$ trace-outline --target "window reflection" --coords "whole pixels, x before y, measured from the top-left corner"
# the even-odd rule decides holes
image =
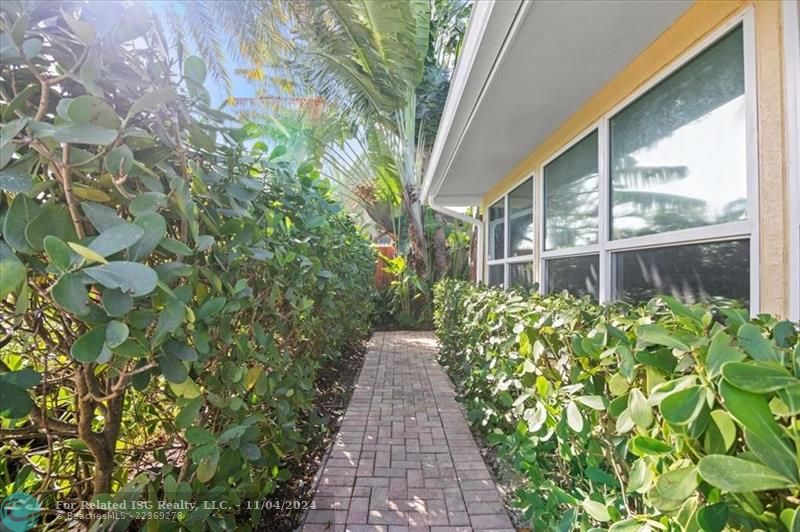
[[[509,221],[509,248],[511,256],[533,255],[533,235],[534,231],[533,220],[533,179],[529,179],[508,194]]]
[[[523,262],[521,263],[509,263],[509,287],[516,288],[528,289],[532,287],[534,283],[533,274],[533,262]]]
[[[504,265],[500,264],[501,265],[493,265],[489,266],[489,286],[502,288],[504,285]]]
[[[612,238],[617,239],[742,220],[746,219],[746,136],[742,28],[738,27],[611,119]]]
[[[595,131],[547,165],[544,170],[545,236],[545,246],[546,250],[593,244],[598,242],[599,181],[598,176],[598,133]]]
[[[504,246],[505,244],[504,200],[500,200],[489,208],[489,259],[491,260],[504,258],[505,254]]]
[[[589,295],[598,300],[599,276],[599,254],[590,255],[578,256],[550,259],[546,261],[547,281],[547,292],[552,293],[566,290],[573,295],[578,296]]]
[[[612,256],[616,282],[617,298],[633,303],[645,301],[660,294],[673,296],[687,303],[692,303],[722,298],[736,300],[749,305],[749,240],[686,245],[616,253]]]

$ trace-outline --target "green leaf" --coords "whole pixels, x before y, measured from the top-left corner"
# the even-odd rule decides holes
[[[77,276],[71,273],[64,273],[50,289],[52,297],[57,304],[65,310],[76,315],[81,316],[88,314],[90,310],[89,305],[89,293],[84,284],[80,282]]]
[[[170,334],[176,330],[184,322],[185,306],[181,301],[170,297],[159,316],[157,325],[151,341],[151,346],[156,347],[162,344]]]
[[[0,126],[0,146],[6,146],[11,144],[13,140],[26,126],[31,121],[28,117],[22,117],[11,121]]]
[[[123,219],[118,216],[115,210],[109,207],[88,201],[80,202],[84,213],[98,232],[101,233],[114,226],[126,223]]]
[[[794,454],[789,447],[784,441],[775,439],[769,434],[757,433],[745,428],[744,431],[745,441],[748,447],[759,460],[766,465],[786,477],[795,481],[800,485],[800,474],[798,474],[798,465]]]
[[[627,488],[628,492],[646,493],[650,488],[654,475],[653,471],[650,469],[646,460],[640,458],[634,461],[629,474],[629,482]]]
[[[13,121],[17,116],[17,110],[24,114],[26,110],[26,105],[32,96],[40,90],[40,85],[36,83],[29,84],[12,99],[8,104],[2,114],[2,120],[7,123]]]
[[[723,330],[719,330],[713,337],[708,352],[706,363],[709,377],[714,378],[720,374],[723,365],[728,362],[739,362],[747,358],[745,353],[732,345],[732,338]]]
[[[633,438],[630,443],[630,451],[639,456],[644,456],[648,455],[655,456],[667,455],[675,452],[675,449],[670,445],[660,440],[641,435],[638,435]]]
[[[129,259],[133,261],[139,261],[145,259],[159,244],[166,234],[167,230],[165,219],[160,214],[150,213],[137,217],[134,223],[143,229],[144,233],[143,237],[129,249]]]
[[[800,384],[800,380],[797,379],[782,366],[773,362],[729,362],[722,367],[722,374],[724,379],[737,388],[754,393],[767,393],[776,391],[793,385]]]
[[[0,190],[16,193],[24,193],[29,191],[33,185],[33,181],[28,173],[18,168],[10,167],[0,171]]]
[[[203,400],[199,396],[189,401],[186,405],[182,407],[175,419],[175,424],[177,428],[186,429],[192,426],[196,419],[203,405]]]
[[[108,228],[95,238],[88,247],[103,257],[107,257],[121,251],[129,248],[144,236],[144,230],[139,226],[134,224],[124,223]]]
[[[0,374],[0,385],[2,388],[2,393],[0,393],[0,418],[18,419],[28,416],[35,406],[27,391],[26,390],[12,384],[6,380],[9,373]]]
[[[165,352],[162,353],[157,359],[160,370],[164,376],[169,382],[177,384],[183,383],[188,377],[188,370],[185,364],[181,361]]]
[[[25,35],[29,25],[29,18],[27,14],[22,14],[14,23],[10,31],[10,36],[12,40],[17,46],[21,46],[23,44]]]
[[[58,237],[51,235],[49,235],[44,238],[43,243],[45,251],[51,263],[58,271],[63,272],[68,271],[72,264],[72,253],[66,243]]]
[[[724,502],[704,506],[698,511],[696,519],[697,523],[704,532],[722,532],[727,523],[729,512],[729,506]]]
[[[29,59],[32,59],[39,55],[42,49],[43,41],[37,37],[27,39],[23,42],[22,47],[22,52],[25,57]]]
[[[775,442],[781,442],[781,431],[770,410],[767,401],[764,396],[744,391],[734,387],[725,381],[722,381],[719,386],[719,392],[723,399],[726,410],[739,424],[764,438],[768,435]]]
[[[102,301],[102,306],[108,315],[114,317],[121,317],[128,313],[133,308],[134,302],[132,297],[118,289],[111,289],[107,288],[103,290]]]
[[[574,402],[570,401],[567,405],[566,410],[567,424],[574,432],[579,433],[583,430],[584,424],[584,420],[582,415],[580,411]]]
[[[782,358],[780,352],[776,350],[772,343],[761,335],[761,331],[757,326],[747,323],[740,327],[737,334],[740,344],[747,354],[756,360],[763,361],[772,361],[782,363]]]
[[[105,167],[108,172],[116,176],[125,175],[129,174],[133,166],[135,159],[133,153],[129,147],[123,144],[112,149],[105,157]]]
[[[85,259],[88,263],[97,262],[103,264],[107,263],[104,257],[91,249],[76,243],[72,242],[68,242],[68,246],[75,252]]]
[[[219,451],[215,444],[214,446],[214,452],[209,455],[203,457],[198,464],[196,475],[198,481],[203,482],[208,482],[213,478],[218,466],[219,456]]]
[[[164,87],[152,91],[143,95],[133,104],[129,110],[125,120],[127,122],[134,116],[140,112],[169,102],[177,98],[177,93],[173,87]]]
[[[62,9],[61,10],[62,16],[72,32],[79,40],[88,45],[93,43],[96,37],[96,30],[92,24],[74,18]]]
[[[639,389],[632,389],[629,396],[628,403],[628,407],[631,418],[638,427],[646,429],[653,423],[654,419],[653,413],[651,407],[649,406],[645,397]]]
[[[196,320],[204,320],[217,314],[225,305],[227,301],[225,297],[218,297],[220,296],[206,300],[196,313]]]
[[[36,252],[28,242],[25,236],[25,230],[28,224],[44,210],[33,200],[22,194],[17,194],[12,201],[5,216],[3,224],[3,238],[9,246],[18,252],[28,254]]]
[[[602,522],[606,522],[611,520],[607,506],[604,504],[587,498],[582,501],[581,505],[588,515],[597,521]]]
[[[185,434],[186,436],[186,440],[191,444],[195,446],[201,446],[215,443],[216,439],[214,435],[205,428],[197,426],[192,426],[187,429]]]
[[[158,279],[156,272],[147,266],[134,262],[116,261],[98,266],[87,268],[82,271],[107,288],[119,289],[124,293],[136,297],[147,295],[155,289]]]
[[[269,157],[270,161],[280,157],[286,153],[287,152],[287,148],[283,145],[276,145],[275,147],[270,154]]]
[[[661,401],[660,410],[664,418],[669,422],[675,425],[687,425],[697,418],[705,402],[705,387],[694,385],[671,394],[667,396]]]
[[[56,236],[65,241],[77,240],[77,235],[66,205],[61,205],[53,203],[47,206],[25,227],[25,237],[31,247],[38,251],[44,249],[44,238],[49,235]]]
[[[659,325],[649,324],[639,326],[636,330],[637,337],[641,340],[652,344],[661,345],[683,351],[691,351],[690,347],[678,338],[672,333]]]
[[[167,201],[166,197],[163,193],[150,191],[138,194],[131,202],[129,206],[129,210],[133,215],[138,217],[146,214],[155,213],[166,205]]]
[[[659,477],[656,481],[655,487],[661,497],[682,502],[692,495],[698,487],[699,483],[697,476],[697,467],[691,466],[666,472]]]
[[[176,255],[188,256],[193,254],[192,249],[182,242],[171,238],[164,238],[158,246],[165,250]]]
[[[105,343],[106,335],[106,325],[100,325],[90,330],[77,339],[73,344],[70,350],[71,357],[80,362],[87,363],[95,362],[102,357],[111,353]]]
[[[198,355],[196,350],[190,346],[171,339],[166,341],[163,347],[164,351],[176,358],[183,361],[194,361],[198,360]]]
[[[704,448],[707,454],[724,454],[730,449],[736,440],[737,430],[735,424],[729,414],[723,410],[718,409],[710,412],[710,422],[705,433]]]
[[[71,144],[108,145],[114,142],[117,136],[118,132],[115,130],[88,123],[73,123],[60,126],[56,128],[53,134],[53,138],[59,142]]]
[[[752,461],[724,455],[710,455],[704,457],[699,461],[698,468],[699,474],[706,482],[727,492],[738,493],[790,488],[795,487],[794,483],[770,468]]]
[[[4,300],[10,293],[14,292],[21,283],[25,281],[27,275],[27,271],[25,265],[4,242],[0,242],[0,300]]]
[[[115,320],[111,320],[106,327],[106,345],[112,349],[117,347],[127,340],[129,333],[128,327],[122,322]]]
[[[207,73],[206,66],[202,59],[196,56],[190,56],[185,59],[183,72],[185,77],[200,85],[204,83]]]
[[[216,143],[213,137],[204,130],[203,128],[196,124],[190,124],[188,128],[191,143],[196,147],[212,153],[216,151]]]
[[[601,411],[606,409],[606,403],[605,399],[601,396],[597,395],[589,395],[585,396],[577,396],[573,398],[577,402],[595,410]]]

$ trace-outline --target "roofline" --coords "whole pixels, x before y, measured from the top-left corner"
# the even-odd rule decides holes
[[[500,48],[494,58],[485,78],[478,80],[473,79],[473,70],[476,58],[495,7],[501,3],[504,7],[510,3],[506,0],[485,0],[474,4],[461,52],[452,76],[450,86],[432,150],[423,181],[421,196],[423,202],[427,202],[429,197],[436,195],[457,151],[464,133],[468,128],[473,116],[485,93],[488,83],[494,76],[497,66],[521,20],[530,3],[523,0],[518,0],[516,12],[505,32]],[[475,102],[469,110],[469,117],[461,131],[457,132],[459,137],[458,142],[446,164],[444,171],[440,173],[438,182],[434,183],[445,146],[451,135],[451,129],[465,90],[470,83],[481,83],[481,89]]]

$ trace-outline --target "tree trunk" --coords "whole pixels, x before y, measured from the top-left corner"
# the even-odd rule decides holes
[[[449,259],[447,246],[446,235],[444,227],[446,222],[442,214],[436,212],[435,216],[438,226],[434,234],[434,265],[437,280],[443,278],[447,275],[449,264]]]
[[[424,230],[424,223],[422,215],[422,207],[418,199],[418,194],[415,187],[409,184],[405,187],[403,195],[403,201],[408,216],[408,228],[413,266],[418,275],[423,278],[427,278],[428,273],[427,268],[428,263],[427,248]]]

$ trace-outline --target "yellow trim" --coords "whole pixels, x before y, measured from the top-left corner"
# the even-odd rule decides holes
[[[774,0],[699,0],[684,12],[675,22],[613,79],[593,96],[483,196],[481,204],[484,209],[506,193],[524,177],[538,171],[542,163],[570,142],[711,33],[749,6],[754,6],[756,51],[758,130],[759,212],[760,250],[759,255],[760,311],[788,315],[789,248],[788,178],[785,168],[785,155],[781,10],[781,2]]]

